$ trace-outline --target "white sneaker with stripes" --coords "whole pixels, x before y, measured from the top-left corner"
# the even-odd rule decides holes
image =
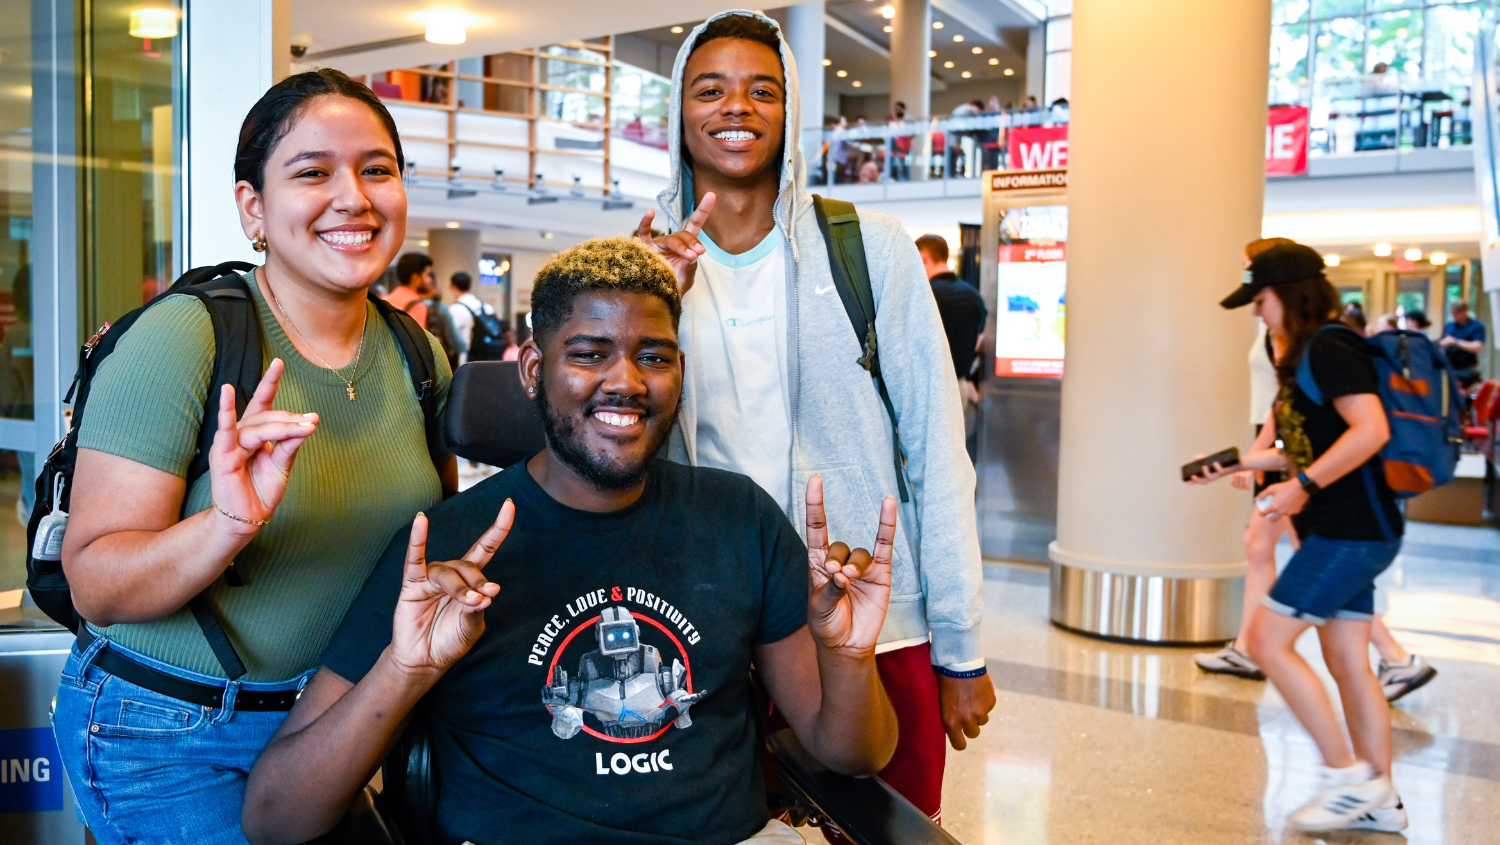
[[[1353,766],[1340,769],[1322,767],[1322,786],[1315,798],[1292,815],[1290,823],[1303,831],[1323,831],[1349,828],[1364,816],[1379,808],[1397,806],[1399,802],[1388,777],[1376,774],[1370,765],[1363,761],[1357,761]]]
[[[1350,829],[1361,829],[1395,833],[1406,829],[1408,825],[1408,819],[1404,806],[1398,799],[1396,805],[1392,807],[1373,809],[1349,824]]]

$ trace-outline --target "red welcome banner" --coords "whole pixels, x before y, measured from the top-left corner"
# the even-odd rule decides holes
[[[1270,176],[1302,175],[1307,172],[1308,125],[1308,108],[1300,106],[1282,106],[1269,109],[1265,153],[1265,175]]]
[[[1039,170],[1066,169],[1068,161],[1068,125],[1051,127],[1019,127],[1008,130],[1007,137],[1008,157],[1007,168],[1013,170]]]
[[[1308,108],[1300,106],[1282,106],[1269,109],[1265,150],[1265,175],[1270,176],[1302,175],[1307,172],[1308,122]],[[1007,170],[1062,170],[1068,167],[1068,125],[1050,127],[1020,127],[1007,130]]]

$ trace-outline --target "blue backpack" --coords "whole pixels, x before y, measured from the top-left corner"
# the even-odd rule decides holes
[[[1388,330],[1363,340],[1371,351],[1379,384],[1379,395],[1387,415],[1391,437],[1379,453],[1387,484],[1398,498],[1409,498],[1452,481],[1463,441],[1458,380],[1442,351],[1423,332],[1408,330]],[[1313,378],[1309,354],[1304,354],[1297,370],[1297,384],[1315,404],[1326,405],[1325,397]],[[1355,331],[1340,323],[1331,323],[1318,331]]]

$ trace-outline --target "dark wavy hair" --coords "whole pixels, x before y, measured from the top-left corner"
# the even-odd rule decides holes
[[[1284,351],[1276,365],[1278,380],[1284,386],[1294,384],[1299,362],[1313,336],[1324,326],[1339,319],[1341,302],[1338,290],[1320,273],[1314,277],[1294,283],[1275,286],[1269,289],[1280,301],[1283,307]]]
[[[377,96],[364,84],[335,69],[325,68],[292,75],[273,86],[253,105],[241,126],[234,165],[234,180],[248,182],[258,193],[263,189],[265,165],[277,145],[291,129],[302,112],[313,99],[322,96],[340,96],[359,101],[371,109],[389,134],[394,148],[398,170],[404,169],[405,162],[398,130],[389,112]]]
[[[759,42],[770,47],[780,55],[781,38],[776,28],[761,18],[745,14],[729,14],[714,21],[707,25],[694,42],[692,50],[694,52],[708,42],[720,38],[744,39]]]

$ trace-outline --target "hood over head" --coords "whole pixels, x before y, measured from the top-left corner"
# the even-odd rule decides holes
[[[672,72],[670,99],[668,105],[668,127],[670,180],[668,187],[656,197],[668,231],[679,231],[694,202],[690,169],[684,160],[682,136],[682,109],[685,67],[694,44],[709,25],[724,18],[737,15],[759,19],[776,31],[786,84],[786,116],[779,191],[775,214],[778,223],[788,227],[795,210],[804,207],[810,199],[805,190],[805,165],[799,146],[801,126],[800,88],[793,57],[777,21],[751,10],[731,10],[711,17],[693,29],[678,52]]]

